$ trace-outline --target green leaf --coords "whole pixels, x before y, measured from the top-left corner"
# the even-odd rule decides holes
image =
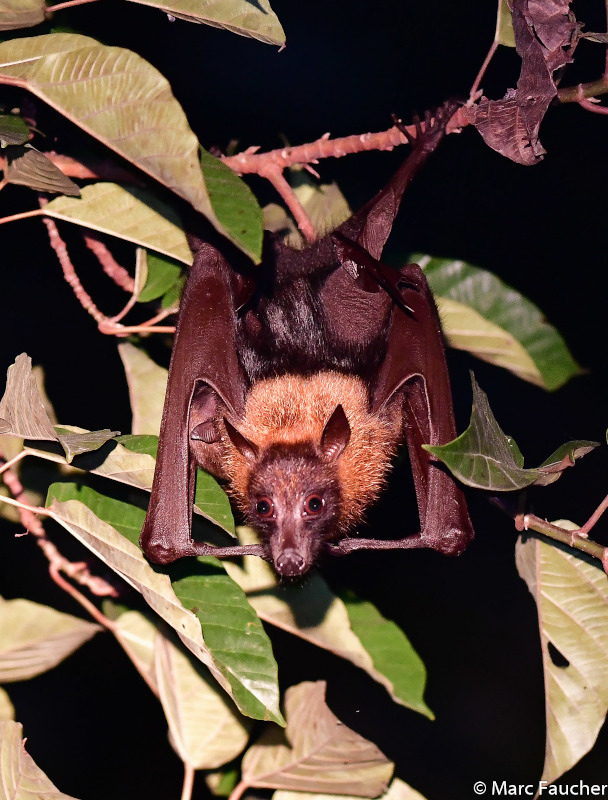
[[[390,687],[389,692],[402,703],[432,719],[433,715],[423,699],[426,682],[426,670],[422,661],[401,629],[393,622],[384,618],[373,604],[356,599],[344,599],[353,631],[373,661],[374,671],[385,677]]]
[[[230,700],[212,685],[200,664],[168,638],[159,633],[154,637],[155,672],[160,698],[169,726],[171,744],[183,762],[197,769],[215,769],[237,757],[246,746],[249,737],[250,721],[238,714]]]
[[[45,505],[49,507],[56,501],[62,503],[72,500],[76,500],[87,506],[93,513],[97,517],[110,525],[133,544],[137,545],[146,514],[145,510],[133,505],[102,494],[87,486],[70,482],[54,483],[49,486]]]
[[[97,431],[71,430],[67,427],[59,426],[54,426],[57,435],[57,439],[65,451],[67,464],[71,463],[76,456],[84,453],[96,451],[121,432],[105,429]]]
[[[213,476],[199,469],[197,471],[194,504],[195,510],[212,522],[220,526],[233,537],[235,533],[235,526],[229,500],[225,492]],[[147,453],[155,459],[158,445],[158,436],[126,436],[117,438],[119,442],[132,451],[138,453]],[[151,483],[142,488],[151,489]]]
[[[138,298],[138,302],[148,302],[156,299],[164,295],[179,282],[182,275],[182,267],[171,259],[163,258],[152,253],[147,253],[147,261],[148,273],[147,280]]]
[[[80,197],[80,188],[43,154],[39,152],[30,145],[21,146],[14,146],[7,151],[8,163],[4,173],[6,182],[26,186],[36,191],[50,193],[56,193],[74,197]]]
[[[12,114],[0,114],[0,144],[3,148],[9,145],[23,145],[30,139],[30,130],[22,118]],[[0,1],[0,20],[2,12],[2,2]]]
[[[241,247],[258,262],[261,253],[263,233],[263,214],[258,202],[246,183],[219,159],[200,147],[200,161],[207,185],[207,189],[212,208],[224,231],[235,242],[240,243]]]
[[[285,35],[279,21],[267,0],[256,0],[255,4],[247,0],[198,0],[131,0],[142,4],[156,7],[177,18],[196,23],[203,23],[256,39],[268,44],[285,45]]]
[[[149,192],[135,187],[125,188],[113,183],[98,182],[82,187],[80,199],[74,200],[63,197],[55,198],[44,207],[44,214],[53,218],[70,222],[132,242],[142,247],[163,253],[188,265],[193,261],[181,221],[175,212]]]
[[[608,578],[600,567],[568,549],[546,543],[535,537],[518,541],[516,552],[517,567],[520,575],[526,582],[537,606],[545,680],[545,697],[547,728],[546,753],[542,779],[550,783],[556,780],[574,765],[591,749],[604,722],[608,708]],[[557,521],[556,525],[574,530],[579,527],[568,521]]]
[[[26,680],[53,668],[101,630],[100,626],[58,611],[50,607],[22,599],[5,600],[0,597],[0,682],[8,682]]]
[[[180,279],[163,295],[161,302],[161,308],[164,310],[171,309],[177,312],[185,281],[185,277],[183,274]]]
[[[423,448],[440,459],[460,481],[472,487],[495,491],[511,491],[521,489],[533,484],[546,485],[558,479],[565,469],[573,465],[576,459],[582,457],[599,445],[595,442],[586,441],[575,441],[564,444],[539,467],[534,469],[523,469],[523,459],[516,443],[501,430],[490,408],[486,394],[480,388],[472,375],[473,393],[473,405],[470,423],[466,431],[450,443],[439,446],[423,445]]]
[[[200,620],[204,638],[232,689],[231,693],[240,709],[247,705],[249,715],[257,719],[266,719],[278,722],[282,720],[278,705],[277,667],[269,640],[258,616],[248,602],[243,591],[226,573],[223,565],[217,559],[207,557],[197,559],[197,568],[200,573],[173,580],[173,587],[177,596],[185,607],[191,609]]]
[[[131,452],[139,454],[145,454],[150,456],[155,460],[158,447],[158,435],[146,434],[130,434],[117,437],[116,441],[120,443],[125,448]]]
[[[250,236],[236,238],[218,220],[212,208],[198,158],[199,144],[189,126],[183,110],[173,95],[168,81],[150,64],[134,52],[122,48],[106,46],[89,37],[71,33],[57,33],[7,41],[0,45],[0,83],[4,78],[29,90],[84,130],[144,172],[176,193],[209,219],[212,224],[255,260],[259,260],[260,250],[251,250],[249,244]]]
[[[117,347],[124,367],[129,389],[129,394],[132,413],[132,434],[154,434],[158,436],[164,403],[168,371],[154,362],[142,349],[128,342],[121,342]]]
[[[0,753],[2,753],[2,787],[3,797],[12,800],[60,800],[74,800],[74,798],[59,791],[52,783],[43,771],[39,768],[25,749],[22,724],[12,721],[0,722]]]
[[[508,47],[515,47],[515,39],[512,20],[512,15],[507,0],[498,0],[498,5],[496,27],[494,41]]]
[[[32,27],[37,25],[45,20],[45,14],[46,6],[43,0],[0,0],[0,31]]]
[[[376,681],[385,687],[394,701],[432,717],[423,700],[424,680],[424,668],[405,636],[393,623],[386,620],[369,604],[363,604],[364,608],[356,608],[357,603],[345,603],[333,593],[318,572],[311,574],[303,584],[279,584],[276,574],[266,562],[255,556],[245,556],[239,564],[229,561],[225,562],[226,571],[244,590],[260,618],[314,645],[325,649],[363,669]],[[255,535],[248,528],[239,528],[237,532],[241,545],[256,542]],[[368,625],[378,625],[377,636],[371,633]]]
[[[247,751],[242,763],[242,781],[249,786],[300,791],[375,797],[386,789],[393,771],[393,765],[375,745],[344,725],[329,709],[325,701],[325,681],[303,683],[289,689],[285,696],[285,710],[287,721],[285,736],[278,737],[275,729],[264,733],[259,741]]]
[[[547,323],[541,311],[531,302],[487,271],[458,260],[433,258],[427,255],[417,255],[412,258],[422,266],[430,286],[436,297],[448,342],[451,346],[469,351],[486,361],[509,369],[522,378],[550,390],[555,390],[581,371],[569,352],[562,338],[555,328]]]
[[[59,442],[64,450],[68,464],[77,454],[96,450],[117,435],[116,431],[105,430],[83,433],[81,429],[69,430],[53,425],[45,407],[32,367],[31,358],[22,352],[8,369],[6,390],[0,402],[0,433],[25,439]]]
[[[251,616],[256,617],[239,588],[224,574],[220,562],[209,558],[209,564],[200,565],[191,558],[192,563],[209,575],[215,596],[208,597],[209,587],[188,586],[189,592],[202,608],[220,616],[231,616],[224,636],[234,644],[234,650],[226,650],[223,636],[215,619],[211,620],[213,646],[209,647],[203,636],[200,620],[180,602],[173,588],[167,571],[149,564],[138,547],[127,538],[140,534],[134,530],[135,517],[144,513],[141,509],[101,495],[88,488],[65,484],[55,485],[50,488],[48,500],[50,516],[60,524],[140,593],[153,610],[173,628],[190,651],[211,670],[214,677],[235,701],[240,711],[245,715],[281,723],[282,719],[278,706],[278,687],[276,683],[276,663],[274,679],[270,674],[253,683],[248,679],[255,667],[259,670],[261,658],[259,653],[250,655],[247,640]],[[89,501],[98,510],[120,525],[125,535],[96,515],[88,506]],[[261,649],[261,636],[258,632],[254,640]],[[205,599],[204,605],[197,595],[199,589]],[[238,627],[245,619],[248,623],[244,629]],[[172,572],[180,569],[180,565],[173,565]],[[70,497],[85,498],[86,503]],[[224,607],[231,602],[232,608]]]

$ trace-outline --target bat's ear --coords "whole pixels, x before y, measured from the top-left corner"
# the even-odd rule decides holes
[[[259,447],[250,441],[244,436],[224,417],[224,422],[227,434],[235,448],[249,461],[256,461],[259,455]]]
[[[321,449],[324,456],[328,461],[336,461],[347,445],[351,434],[351,429],[342,405],[338,405],[327,422],[324,428],[321,439]]]

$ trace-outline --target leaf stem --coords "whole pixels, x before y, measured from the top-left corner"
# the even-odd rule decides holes
[[[184,762],[184,780],[182,790],[181,800],[191,800],[195,771],[193,765]]]
[[[472,86],[470,92],[469,97],[472,102],[479,89],[479,86],[484,76],[489,64],[493,57],[498,47],[498,41],[494,40],[483,62]]]
[[[249,787],[249,785],[245,780],[241,780],[236,786],[231,793],[228,800],[239,800],[244,793]]]
[[[46,10],[53,13],[56,11],[84,4],[86,3],[97,2],[97,0],[67,0],[64,2],[53,5],[49,6],[48,5]]]
[[[44,213],[42,209],[36,209],[28,211],[19,213],[1,218],[0,219],[0,225],[11,222],[32,217],[40,216]]]

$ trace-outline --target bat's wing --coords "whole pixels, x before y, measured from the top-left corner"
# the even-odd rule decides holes
[[[374,410],[383,409],[395,402],[402,402],[403,424],[414,477],[421,523],[421,533],[400,540],[346,539],[329,548],[334,552],[346,553],[356,549],[376,549],[429,547],[450,554],[460,553],[472,538],[473,532],[463,493],[449,474],[422,448],[422,444],[445,444],[456,437],[453,407],[440,322],[431,292],[421,269],[415,263],[395,271],[378,261],[395,219],[404,189],[444,135],[446,125],[457,105],[448,102],[436,114],[434,120],[426,116],[424,132],[420,125],[412,153],[384,190],[331,235],[339,260],[345,268],[332,275],[327,282],[326,307],[343,308],[347,311],[333,322],[334,332],[340,340],[363,344],[375,327],[386,325],[386,354],[374,381],[371,399]]]
[[[404,432],[408,447],[416,491],[421,525],[421,533],[398,540],[345,539],[330,548],[333,552],[347,553],[357,549],[387,549],[429,547],[453,556],[463,551],[474,535],[463,493],[450,474],[422,448],[423,444],[444,444],[456,438],[452,399],[440,323],[432,295],[421,269],[416,263],[408,265],[397,272],[376,261],[376,268],[387,273],[384,278],[401,294],[401,302],[393,305],[388,331],[386,354],[372,390],[372,408],[381,411],[393,403],[401,404]]]
[[[244,286],[243,280],[234,272],[219,251],[209,244],[203,244],[198,251],[188,276],[181,302],[170,367],[159,441],[156,467],[147,516],[141,533],[140,542],[147,556],[156,563],[167,563],[185,555],[203,555],[211,553],[219,555],[245,554],[243,547],[214,548],[191,539],[191,521],[196,469],[190,438],[201,440],[210,452],[210,468],[213,461],[213,445],[219,435],[214,426],[218,405],[222,405],[228,414],[237,416],[242,413],[247,382],[237,358],[236,341],[236,312]]]
[[[420,168],[443,139],[448,122],[460,105],[457,101],[449,100],[432,115],[428,111],[425,116],[424,127],[416,120],[417,135],[415,139],[406,134],[413,148],[409,156],[388,183],[386,187],[341,225],[336,232],[350,240],[356,242],[374,258],[379,259],[393,226],[405,190]]]

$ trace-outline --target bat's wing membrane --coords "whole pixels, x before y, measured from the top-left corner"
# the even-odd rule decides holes
[[[244,553],[242,547],[214,548],[191,539],[191,522],[196,470],[190,439],[194,429],[205,432],[194,437],[213,444],[213,426],[218,403],[223,404],[227,413],[239,415],[243,409],[246,381],[237,357],[236,338],[236,299],[238,278],[218,250],[208,244],[203,244],[197,253],[183,293],[169,372],[169,377],[161,426],[156,467],[147,516],[139,541],[150,559],[159,563],[167,563],[183,556],[191,555]]]
[[[389,235],[405,189],[427,157],[437,146],[445,132],[445,127],[457,104],[447,102],[431,120],[428,114],[425,119],[425,131],[419,126],[412,153],[387,186],[371,201],[331,235],[341,263],[347,267],[331,286],[334,298],[338,287],[346,295],[359,297],[362,289],[371,292],[381,287],[386,291],[384,309],[389,295],[393,302],[387,336],[386,355],[375,380],[371,398],[373,409],[382,409],[398,395],[402,395],[404,432],[408,446],[417,495],[421,525],[421,533],[400,540],[346,539],[329,549],[344,553],[357,549],[374,549],[430,547],[448,554],[461,553],[472,538],[473,532],[463,493],[449,474],[422,448],[422,444],[444,444],[456,437],[453,407],[440,323],[432,295],[421,269],[414,263],[396,271],[378,261]],[[369,309],[377,306],[377,325],[381,322],[383,310],[382,296],[370,294]]]

